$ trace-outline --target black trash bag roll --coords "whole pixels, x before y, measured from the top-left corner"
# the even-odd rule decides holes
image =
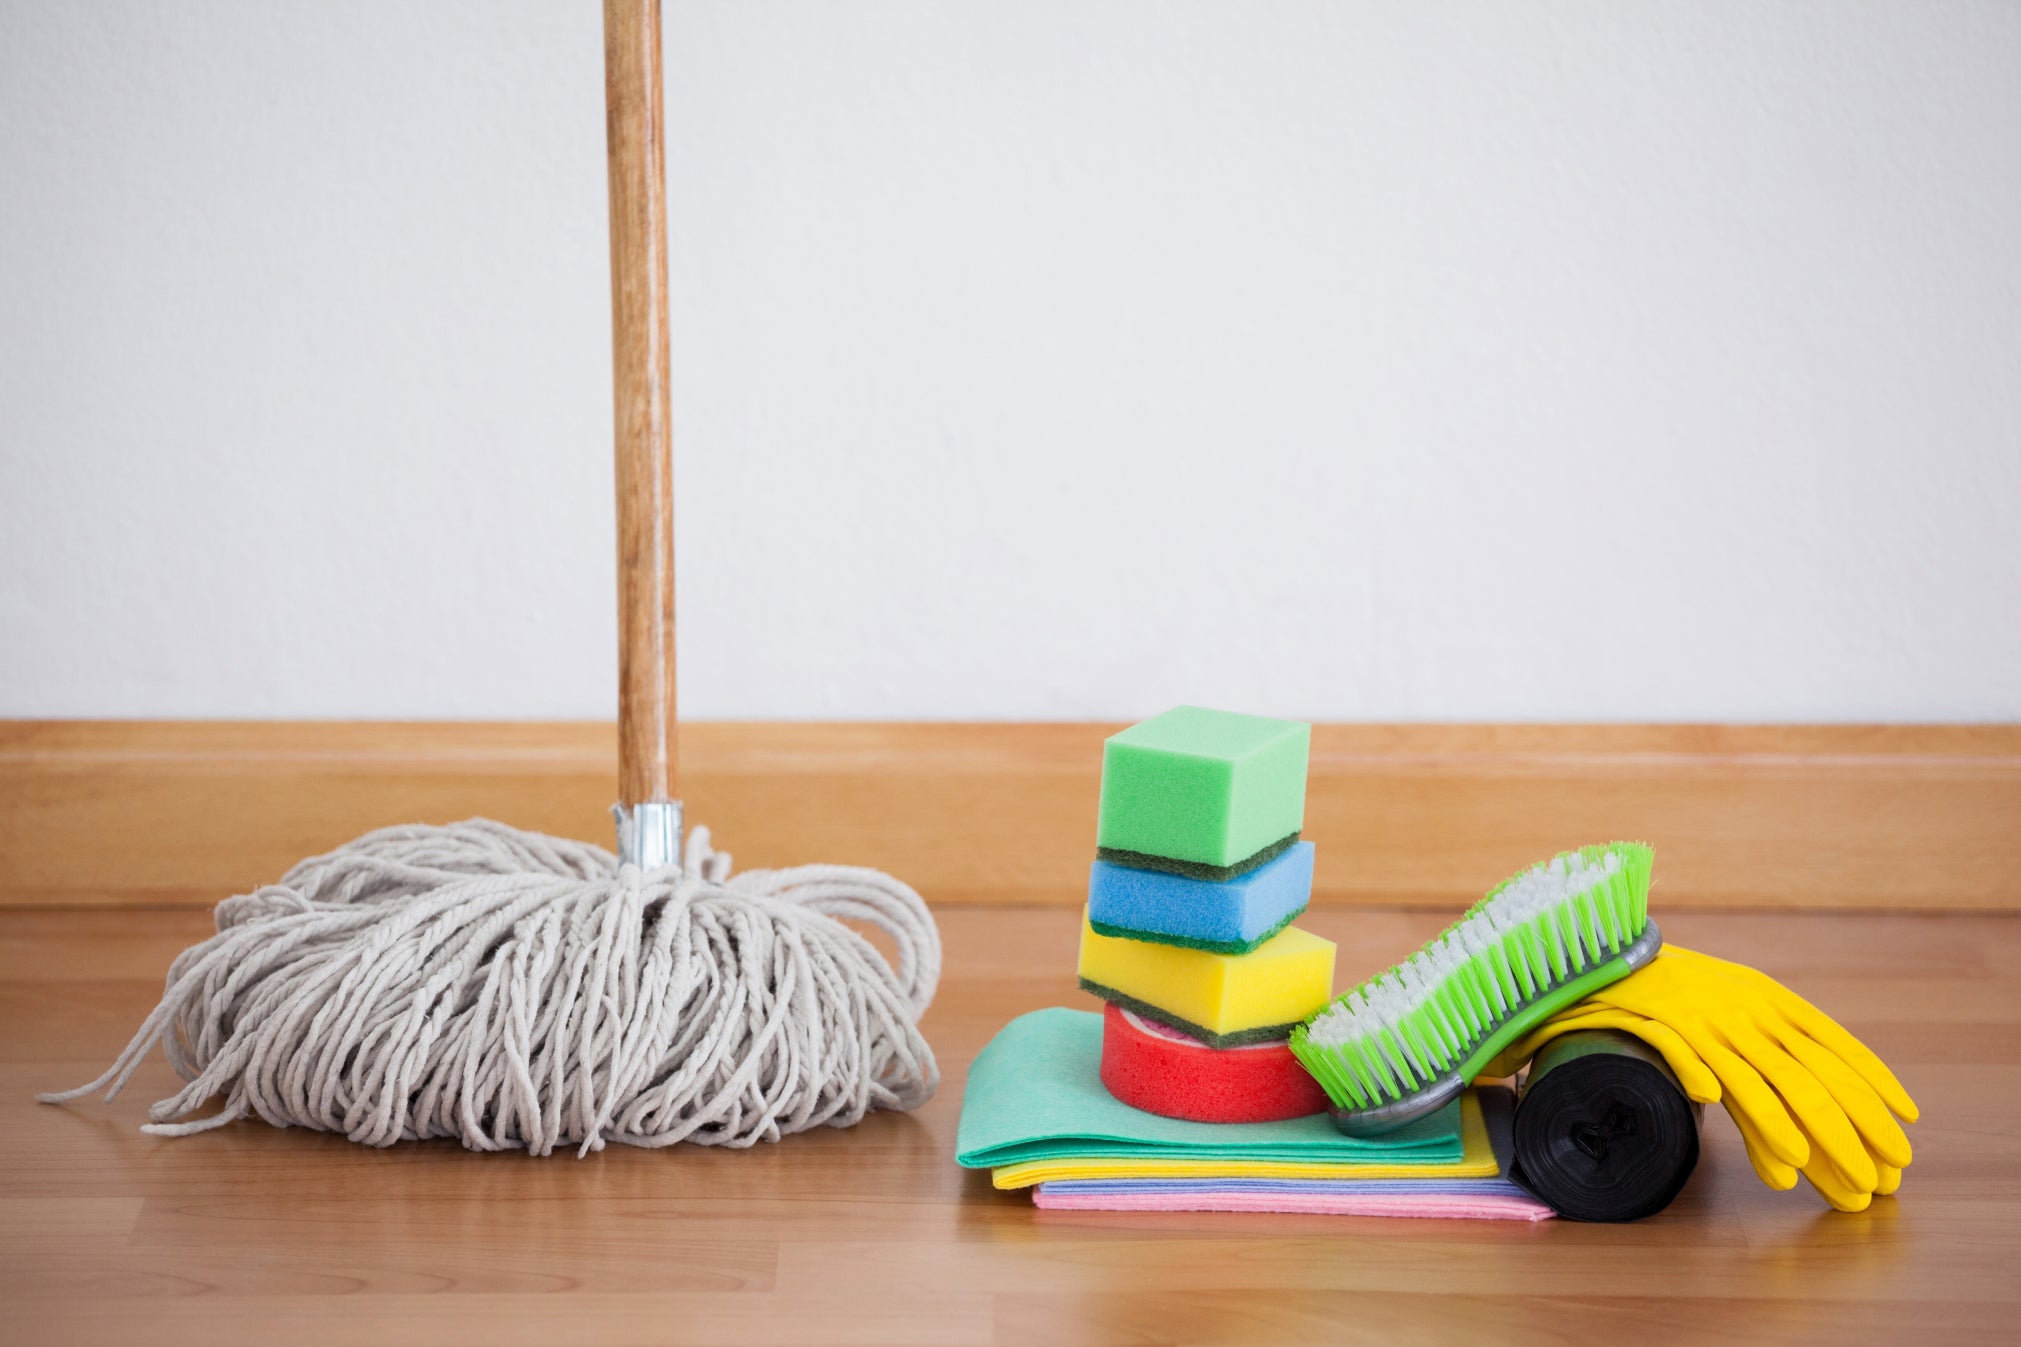
[[[1512,1177],[1566,1218],[1592,1222],[1635,1221],[1663,1210],[1685,1185],[1699,1157],[1699,1107],[1690,1101],[1660,1055],[1633,1036],[1616,1030],[1569,1032],[1547,1043],[1530,1065],[1514,1118]]]

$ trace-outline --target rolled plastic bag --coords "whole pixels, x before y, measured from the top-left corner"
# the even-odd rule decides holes
[[[1564,1217],[1589,1222],[1635,1221],[1663,1210],[1683,1188],[1698,1162],[1700,1105],[1692,1103],[1661,1056],[1632,1035],[1612,1030],[1566,1033],[1546,1044],[1533,1060],[1522,1087],[1514,1122],[1511,1177]]]

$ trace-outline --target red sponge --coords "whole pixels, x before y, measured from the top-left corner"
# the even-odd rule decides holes
[[[1218,1049],[1110,1002],[1105,1007],[1100,1078],[1111,1094],[1124,1103],[1158,1115],[1202,1122],[1231,1123],[1276,1121],[1323,1112],[1329,1107],[1323,1087],[1299,1064],[1284,1041]]]

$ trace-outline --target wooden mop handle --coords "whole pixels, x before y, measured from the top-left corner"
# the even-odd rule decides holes
[[[668,318],[660,0],[605,0],[606,95],[614,376],[619,619],[619,803],[626,806],[674,799],[676,750],[675,614],[668,344]]]

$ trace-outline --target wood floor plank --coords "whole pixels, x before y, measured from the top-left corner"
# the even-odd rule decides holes
[[[987,1296],[924,1290],[902,1299],[859,1297],[842,1288],[798,1294],[644,1294],[605,1298],[591,1308],[567,1293],[521,1292],[472,1297],[416,1292],[368,1296],[274,1293],[223,1298],[201,1292],[76,1303],[49,1312],[32,1303],[10,1321],[25,1342],[111,1347],[217,1347],[222,1343],[282,1343],[295,1347],[563,1347],[603,1343],[650,1347],[982,1347],[996,1341],[992,1303]]]
[[[1044,1342],[1059,1347],[1179,1347],[1203,1343],[1270,1343],[1293,1347],[1407,1343],[1475,1347],[1481,1344],[1552,1347],[1575,1342],[1635,1343],[1640,1347],[1665,1347],[1670,1344],[1839,1343],[1865,1341],[1917,1342],[1930,1328],[1930,1308],[1923,1304],[1722,1299],[1719,1313],[1708,1313],[1705,1300],[1686,1296],[1493,1295],[1459,1288],[1433,1292],[1290,1290],[1264,1299],[1227,1291],[1160,1293],[1121,1289],[1078,1295],[996,1296],[996,1326],[1002,1342]],[[2012,1342],[2009,1332],[1989,1322],[1962,1325],[1947,1341],[1990,1344]]]
[[[1076,915],[1066,910],[944,907],[939,913],[947,954],[942,992],[924,1021],[946,1079],[926,1108],[745,1151],[610,1149],[584,1160],[472,1154],[446,1142],[371,1150],[334,1137],[245,1123],[176,1141],[139,1135],[149,1102],[177,1084],[157,1057],[115,1102],[38,1106],[31,1094],[95,1075],[154,1001],[169,958],[208,929],[204,914],[179,910],[0,912],[0,1342],[388,1344],[438,1347],[581,1343],[930,1344],[1460,1343],[2012,1342],[2021,1307],[2021,917],[1664,911],[1673,942],[1758,963],[1825,1007],[1886,1055],[1924,1109],[1902,1193],[1853,1216],[1829,1212],[1807,1189],[1773,1194],[1756,1181],[1725,1115],[1709,1111],[1699,1172],[1669,1211],[1630,1226],[1378,1220],[1256,1214],[1044,1212],[952,1163],[961,1084],[977,1051],[1012,1014],[1049,1004],[1083,1004],[1072,975]],[[1341,944],[1342,977],[1380,967],[1435,931],[1449,914],[1329,908],[1305,922]]]

